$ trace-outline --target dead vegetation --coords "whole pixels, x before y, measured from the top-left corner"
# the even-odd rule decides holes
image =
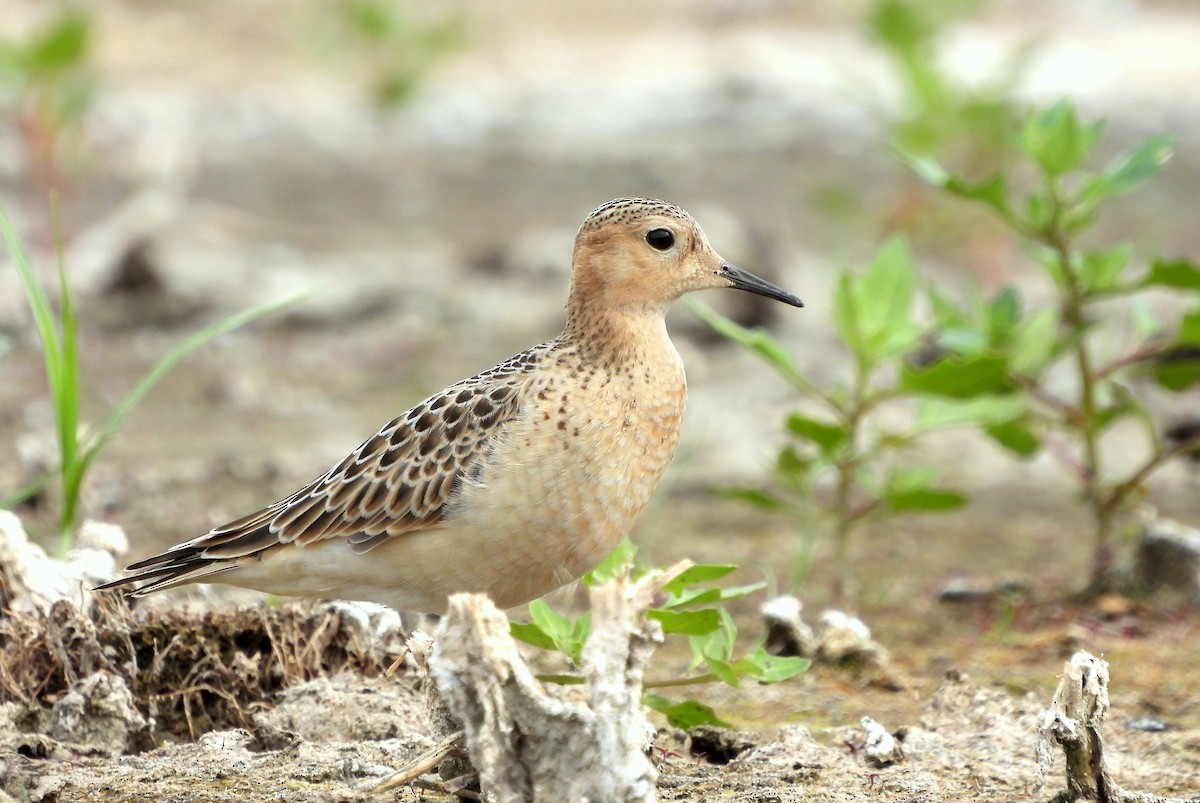
[[[62,601],[43,614],[23,613],[0,617],[0,711],[7,721],[0,736],[0,771],[4,792],[31,801],[107,800],[125,802],[151,799],[220,801],[453,800],[424,775],[380,794],[370,791],[401,768],[437,753],[436,732],[416,684],[382,676],[405,650],[386,613],[344,604],[195,612],[129,608],[121,598],[103,596],[86,616]],[[882,723],[902,748],[884,765],[869,758],[870,733],[854,726],[812,731],[793,725],[769,733],[659,730],[651,753],[660,800],[697,801],[732,795],[740,799],[839,803],[852,800],[1049,800],[1061,786],[1062,752],[1033,750],[1046,718],[1045,699],[977,686],[954,674],[926,702],[918,724]],[[1200,779],[1195,730],[1152,732],[1109,725],[1105,736],[1107,750],[1120,761],[1113,774],[1128,787],[1154,791],[1142,799],[1193,794]],[[807,711],[804,683],[762,688],[782,708]],[[817,667],[814,674],[844,673],[832,667]]]
[[[58,601],[45,613],[8,613],[0,619],[0,698],[24,706],[31,725],[82,679],[103,671],[121,678],[154,726],[135,747],[146,749],[168,741],[193,740],[205,732],[236,727],[253,728],[252,713],[272,704],[280,690],[311,680],[353,670],[368,678],[383,674],[404,653],[398,627],[391,634],[359,606],[337,605],[263,607],[199,613],[132,608],[117,594],[99,595],[91,613],[86,615],[66,600]]]

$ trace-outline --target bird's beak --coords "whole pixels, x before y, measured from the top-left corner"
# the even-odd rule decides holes
[[[799,298],[752,274],[728,263],[721,264],[720,276],[730,282],[731,287],[760,295],[786,303],[796,307],[804,307],[803,303]]]

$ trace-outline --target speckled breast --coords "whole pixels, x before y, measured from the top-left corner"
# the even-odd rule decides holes
[[[462,515],[509,545],[503,564],[520,568],[488,584],[493,597],[503,606],[508,599],[534,598],[573,580],[594,567],[627,534],[653,492],[676,449],[686,398],[686,382],[679,357],[672,346],[657,359],[620,360],[611,365],[574,366],[572,354],[558,355],[562,362],[541,376],[527,408],[506,432],[481,478],[486,487],[476,506],[467,494]]]

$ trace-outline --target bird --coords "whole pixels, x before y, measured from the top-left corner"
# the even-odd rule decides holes
[[[565,327],[560,335],[428,397],[385,425],[336,465],[288,497],[126,567],[132,574],[101,585],[96,590],[122,588],[130,598],[194,582],[222,583],[282,596],[376,602],[402,612],[442,613],[450,595],[459,592],[486,593],[501,610],[518,606],[572,582],[596,566],[630,532],[675,452],[687,395],[684,366],[664,323],[667,309],[680,295],[707,288],[735,288],[802,308],[801,299],[721,258],[691,215],[671,203],[641,198],[622,198],[601,205],[584,220],[574,240]]]

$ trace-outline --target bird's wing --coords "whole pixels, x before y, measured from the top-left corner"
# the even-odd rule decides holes
[[[477,479],[496,437],[517,414],[531,386],[532,371],[541,349],[534,349],[436,394],[392,421],[325,474],[292,495],[261,510],[213,529],[209,533],[126,567],[137,574],[103,585],[101,589],[146,581],[132,592],[135,596],[198,580],[260,558],[267,550],[342,537],[357,551],[364,552],[386,539],[434,526],[445,516],[463,482]]]

